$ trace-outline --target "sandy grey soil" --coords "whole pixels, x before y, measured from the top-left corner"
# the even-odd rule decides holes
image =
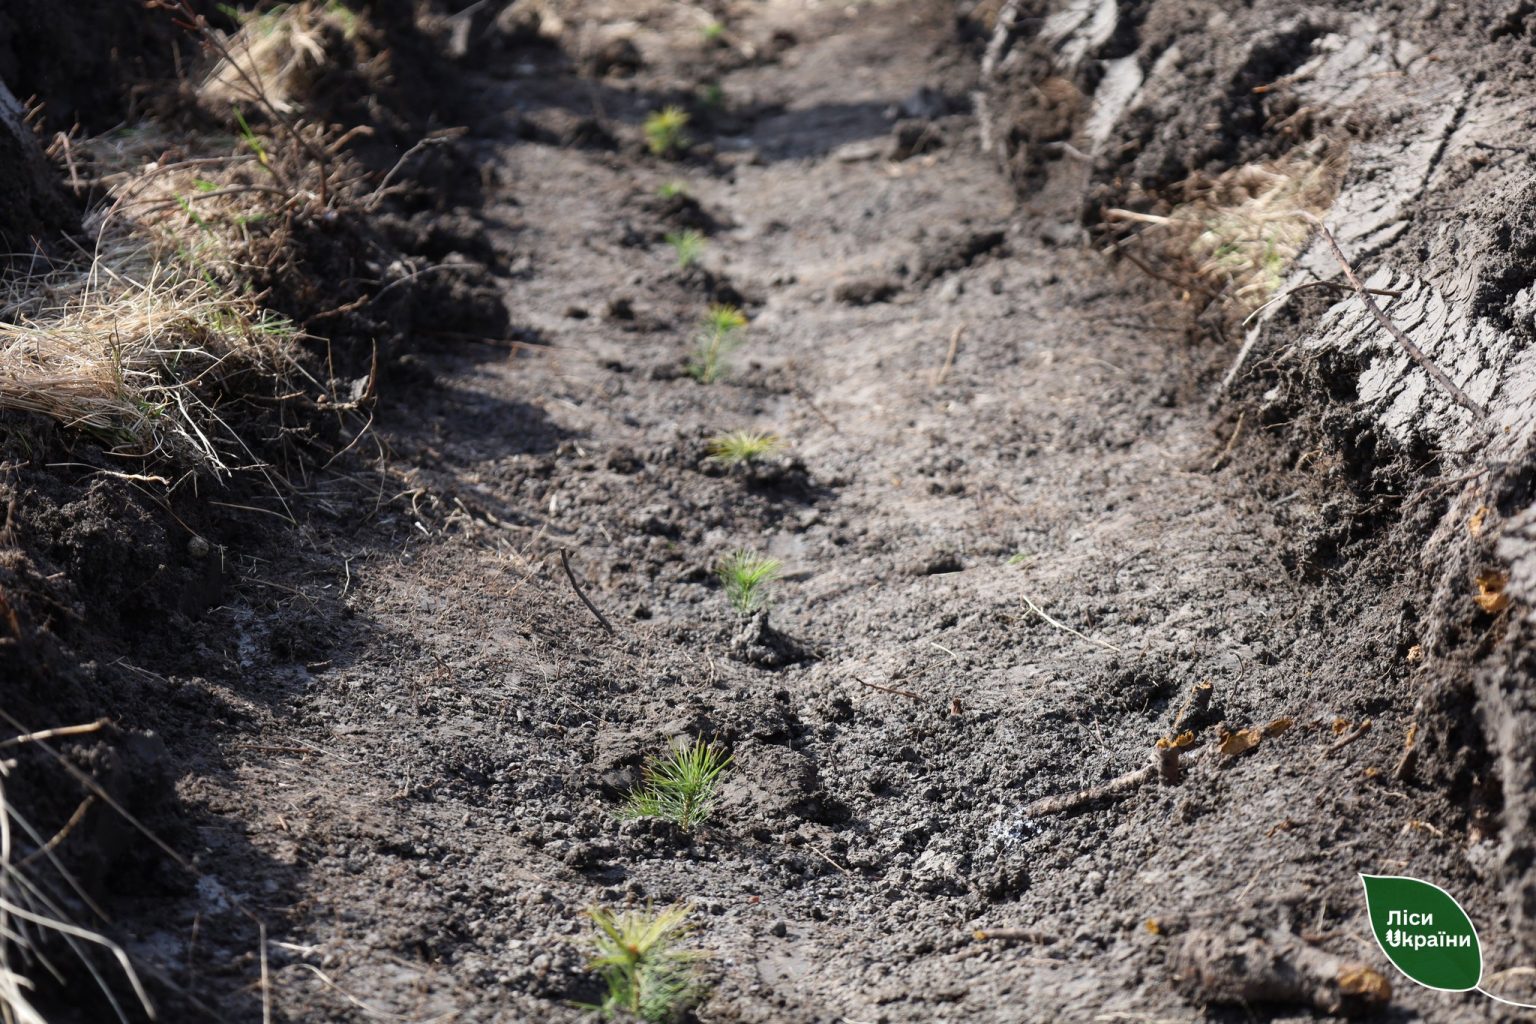
[[[1368,1008],[1338,982],[1349,964],[1390,970],[1370,938],[1355,872],[1416,874],[1450,887],[1481,922],[1490,973],[1521,964],[1493,877],[1499,838],[1478,828],[1477,787],[1432,786],[1393,774],[1426,683],[1422,541],[1446,513],[1447,492],[1342,486],[1360,459],[1295,417],[1211,404],[1234,353],[1188,330],[1188,312],[1164,286],[1079,246],[1080,188],[1045,184],[1026,210],[970,108],[980,63],[945,5],[910,1],[832,7],[786,1],[732,8],[726,44],[707,44],[699,11],[659,4],[589,4],[557,49],[525,42],[465,54],[480,205],[437,211],[462,236],[488,239],[517,338],[434,337],[390,367],[374,433],[388,458],[319,479],[299,529],[228,546],[240,582],[175,645],[145,661],[137,725],[158,733],[179,806],[167,841],[196,861],[193,875],[166,868],[114,902],[121,930],[177,1019],[248,1020],[261,1012],[255,918],[265,921],[275,1020],[575,1020],[592,997],[584,909],[627,900],[694,903],[715,984],[698,1021],[1037,1021],[1302,1020]],[[718,816],[693,836],[615,814],[642,761],[677,736],[717,737],[735,756]],[[719,81],[725,106],[695,128],[701,148],[679,163],[646,156],[638,140],[644,114],[705,81]],[[683,372],[700,315],[717,298],[741,302],[752,322],[728,378],[701,386]],[[788,568],[766,619],[739,621],[712,576],[718,558],[740,546],[774,555]],[[1037,804],[1146,766],[1157,738],[1194,730],[1181,775],[1057,812]],[[1393,981],[1383,1020],[1503,1020],[1492,1004]],[[787,452],[756,471],[724,471],[707,461],[707,437],[747,426],[777,431]],[[689,222],[709,228],[702,269],[679,271],[663,236]],[[1243,755],[1220,754],[1220,734],[1291,721]],[[612,635],[578,601],[557,560],[563,550]],[[640,54],[633,76],[612,73],[620,35]],[[658,200],[657,189],[675,180],[704,211]],[[1020,929],[1011,941],[978,941],[976,929]],[[1210,707],[1181,714],[1206,682]]]

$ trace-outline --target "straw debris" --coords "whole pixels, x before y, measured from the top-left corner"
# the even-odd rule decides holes
[[[230,134],[172,134],[153,122],[127,126],[87,139],[56,136],[50,151],[77,192],[96,200],[84,223],[86,240],[64,255],[15,257],[0,277],[0,409],[40,415],[91,435],[118,456],[165,458],[222,474],[255,463],[234,428],[231,405],[246,401],[270,404],[296,396],[296,386],[324,392],[300,367],[300,334],[292,323],[262,307],[263,286],[291,268],[294,224],[335,215],[362,198],[361,176],[323,127],[290,118],[306,83],[302,72],[325,60],[336,39],[357,32],[356,16],[339,4],[305,2],[247,17],[238,33],[228,38],[199,22],[215,67],[197,90],[200,104],[228,116]],[[315,400],[345,407],[323,393]]]
[[[1214,177],[1195,176],[1178,187],[1179,199],[1158,204],[1167,212],[1140,212],[1128,209],[1109,209],[1104,216],[1112,223],[1141,226],[1141,230],[1120,239],[1113,248],[1139,263],[1161,266],[1174,283],[1219,304],[1239,319],[1266,303],[1281,287],[1291,266],[1306,245],[1313,229],[1303,214],[1316,216],[1332,206],[1345,170],[1341,158],[1302,148],[1275,160],[1241,165]]]

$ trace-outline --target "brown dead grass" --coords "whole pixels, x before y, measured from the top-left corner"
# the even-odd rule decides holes
[[[1113,248],[1158,271],[1192,294],[1217,303],[1239,320],[1271,299],[1283,284],[1291,266],[1313,231],[1304,214],[1319,216],[1331,206],[1337,195],[1344,169],[1343,159],[1310,148],[1297,150],[1278,159],[1239,166],[1214,177],[1196,177],[1179,186],[1177,199],[1160,203],[1167,213],[1112,209],[1105,212],[1108,222],[1140,226],[1139,231],[1117,242]]]
[[[335,61],[338,49],[354,47],[359,37],[360,16],[341,3],[305,0],[301,3],[276,5],[265,12],[246,14],[238,31],[224,43],[224,52],[198,89],[200,98],[212,106],[260,102],[283,114],[297,111],[327,65]]]
[[[292,327],[208,275],[131,230],[107,225],[89,259],[55,263],[45,269],[7,279],[0,294],[0,407],[47,416],[69,427],[89,431],[119,454],[141,457],[167,456],[224,471],[237,465],[235,436],[219,416],[219,397],[236,374],[258,374],[280,380],[297,366],[291,356]]]
[[[199,105],[228,117],[227,135],[175,133],[152,121],[84,139],[57,138],[51,151],[76,189],[101,197],[85,222],[89,240],[66,258],[18,260],[0,279],[0,408],[41,415],[94,436],[116,454],[141,458],[166,458],[223,473],[254,463],[227,412],[232,401],[272,402],[314,383],[301,371],[295,326],[265,309],[250,282],[270,279],[292,255],[289,229],[296,218],[328,218],[360,198],[359,175],[338,152],[345,141],[293,116],[314,73],[356,28],[356,16],[338,4],[304,2],[249,17],[231,39],[206,30],[213,68],[198,88]]]
[[[61,765],[65,763],[47,740],[95,732],[105,721],[7,736],[0,744],[8,756],[0,762],[0,938],[0,1020],[7,1024],[48,1024],[33,1003],[33,985],[24,970],[40,966],[65,984],[64,962],[44,956],[39,949],[46,935],[50,944],[72,957],[71,973],[82,980],[88,975],[117,1021],[126,1024],[132,1019],[156,1019],[155,1009],[126,951],[101,933],[73,922],[63,900],[39,879],[39,868],[48,868],[64,886],[101,917],[99,910],[53,852],[98,801],[93,792],[51,837],[44,834],[8,799],[6,784],[16,762],[10,758],[21,745],[36,744]],[[96,960],[104,952],[131,989],[133,1008],[121,997]],[[7,731],[17,723],[2,713]],[[22,847],[32,851],[22,856]]]

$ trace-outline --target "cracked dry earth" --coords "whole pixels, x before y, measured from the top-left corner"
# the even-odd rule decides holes
[[[646,66],[631,80],[581,78],[558,52],[537,49],[474,79],[486,192],[475,210],[507,269],[505,298],[522,340],[439,344],[387,387],[376,428],[400,480],[283,538],[255,582],[199,624],[207,662],[174,678],[217,710],[166,743],[203,752],[177,789],[193,820],[201,883],[176,897],[146,896],[137,952],[170,977],[223,979],[218,1019],[254,1012],[255,941],[231,894],[268,921],[274,1013],[285,1020],[576,1020],[594,996],[583,910],[597,903],[690,901],[713,978],[699,1021],[1188,1020],[1244,1017],[1191,1002],[1173,986],[1168,936],[1237,919],[1314,933],[1330,955],[1374,962],[1353,872],[1453,873],[1450,848],[1401,824],[1426,811],[1364,770],[1390,764],[1414,699],[1400,663],[1401,615],[1381,564],[1340,564],[1302,582],[1295,534],[1326,501],[1308,478],[1261,480],[1266,431],[1214,421],[1206,397],[1229,355],[1191,345],[1157,288],[1072,245],[1009,189],[968,110],[971,59],[937,5],[887,2],[845,9],[786,2],[754,6],[731,30],[780,47],[771,60],[738,61],[719,78],[731,116],[695,132],[714,154],[688,163],[653,160],[637,144],[642,117],[698,75],[699,27],[687,8],[626,6]],[[718,737],[735,755],[715,818],[692,837],[614,813],[644,758],[679,736]],[[1210,758],[1208,731],[1178,785],[1151,784],[1063,814],[1029,814],[1029,804],[1140,769],[1197,683],[1213,684],[1209,724],[1297,723],[1241,759]],[[751,322],[726,380],[701,386],[683,372],[700,316],[718,298],[741,302]],[[738,621],[712,576],[718,558],[743,547],[785,562],[767,620]],[[751,426],[780,434],[786,452],[749,471],[719,469],[706,458],[710,435]],[[690,221],[711,226],[701,269],[679,271],[663,236]],[[916,114],[940,146],[911,155],[894,150],[893,122]],[[1378,732],[1338,752],[1328,723],[1372,716]],[[572,123],[613,133],[617,150],[551,142]],[[1399,992],[1398,1011],[1444,1019],[1440,994]],[[557,560],[562,549],[613,636],[578,601]],[[708,216],[656,196],[677,180]],[[1024,928],[1017,942],[978,942],[974,928]]]

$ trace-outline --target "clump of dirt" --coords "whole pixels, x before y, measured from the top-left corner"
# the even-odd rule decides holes
[[[88,131],[103,131],[115,125],[175,75],[178,58],[185,55],[187,44],[182,31],[170,18],[151,14],[137,4],[112,4],[92,12],[64,10],[46,0],[21,0],[0,13],[0,78],[21,101],[41,104],[43,120],[49,131],[67,131],[78,124]],[[210,14],[212,5],[196,2],[193,7]]]

